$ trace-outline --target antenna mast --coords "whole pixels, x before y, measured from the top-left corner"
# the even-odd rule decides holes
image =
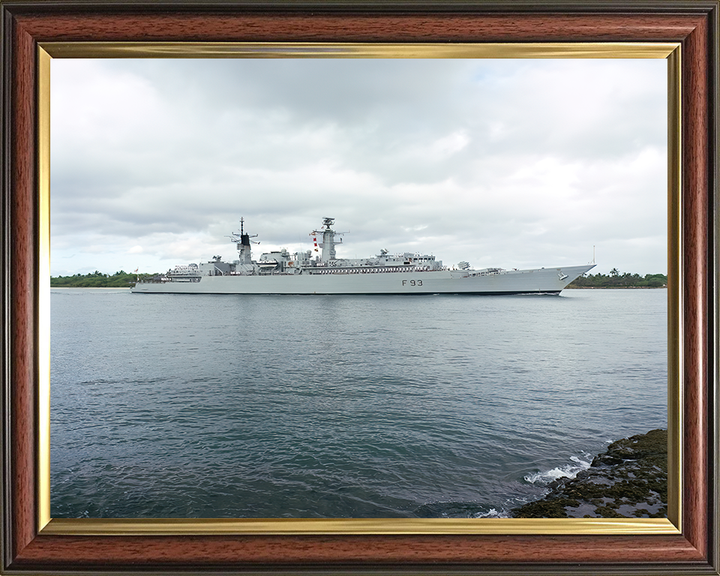
[[[323,223],[321,228],[319,231],[315,230],[310,234],[313,235],[322,233],[323,239],[321,246],[322,250],[321,261],[326,262],[332,261],[336,259],[335,245],[341,243],[343,240],[335,240],[335,234],[339,235],[344,233],[337,233],[330,227],[335,223],[335,218],[323,217]]]
[[[240,220],[241,226],[241,231],[239,236],[235,233],[231,233],[231,241],[236,243],[239,254],[239,259],[242,264],[252,264],[251,255],[251,245],[250,238],[258,236],[256,235],[251,236],[244,232],[244,219],[242,216]]]

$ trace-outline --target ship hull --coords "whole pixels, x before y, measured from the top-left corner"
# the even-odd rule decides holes
[[[155,283],[139,283],[131,289],[133,293],[263,294],[308,295],[339,295],[343,294],[372,295],[454,294],[500,295],[517,294],[557,294],[576,278],[591,269],[594,265],[504,271],[493,274],[480,274],[473,271],[452,270],[347,274],[342,273],[312,274],[244,275],[204,276],[194,282],[171,281]]]

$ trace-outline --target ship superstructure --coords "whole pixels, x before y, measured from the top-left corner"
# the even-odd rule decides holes
[[[333,229],[334,218],[325,217],[319,230],[312,230],[313,249],[292,253],[285,249],[263,253],[257,261],[252,259],[252,236],[245,232],[242,218],[240,233],[232,233],[230,239],[237,247],[238,259],[225,263],[219,255],[206,262],[175,267],[163,275],[137,283],[131,290],[135,293],[224,293],[247,294],[481,294],[558,293],[577,277],[591,269],[595,264],[577,266],[520,270],[505,270],[497,268],[472,269],[466,260],[453,267],[447,267],[433,255],[416,253],[391,254],[385,248],[373,257],[354,259],[337,258],[336,246],[342,242],[341,234]]]

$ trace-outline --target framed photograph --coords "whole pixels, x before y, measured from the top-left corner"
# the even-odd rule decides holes
[[[350,3],[304,4],[278,2],[225,4],[140,2],[119,6],[103,2],[7,2],[3,2],[2,94],[3,158],[3,292],[5,306],[3,468],[3,570],[13,573],[139,571],[289,572],[458,571],[485,573],[573,571],[588,572],[718,573],[716,312],[717,288],[715,263],[717,171],[717,2],[667,3],[658,6],[594,3],[520,6],[497,3],[425,4]],[[50,478],[50,293],[49,286],[51,62],[77,58],[130,59],[153,66],[153,59],[175,59],[195,75],[200,57],[223,61],[249,57],[258,62],[289,60],[311,64],[317,57],[334,63],[338,79],[356,62],[377,59],[400,61],[465,62],[487,59],[656,59],[667,67],[668,289],[668,487],[667,518],[498,519],[483,509],[467,514],[431,509],[415,518],[319,511],[315,518],[271,509],[266,516],[168,518],[148,511],[138,519],[88,514],[88,518],[52,517]],[[467,146],[468,134],[454,132],[440,140],[433,154],[453,154]],[[317,95],[297,94],[296,100],[317,106]],[[214,268],[224,270],[222,259],[213,256]],[[453,268],[461,275],[467,268],[462,261]],[[140,245],[129,248],[132,254],[143,253]]]

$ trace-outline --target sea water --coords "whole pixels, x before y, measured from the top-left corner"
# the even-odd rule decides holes
[[[450,517],[505,516],[514,507],[542,496],[551,480],[578,473],[613,440],[667,426],[667,290],[566,290],[559,296],[328,296],[138,295],[126,289],[53,289],[51,297],[51,513],[53,517],[281,518]]]

